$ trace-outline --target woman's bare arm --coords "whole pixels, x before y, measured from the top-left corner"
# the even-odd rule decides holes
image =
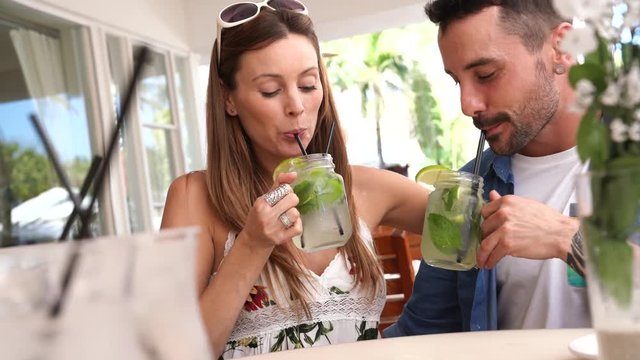
[[[279,241],[273,237],[287,237],[277,219],[277,215],[298,203],[290,194],[272,208],[262,199],[258,199],[247,221],[247,226],[239,234],[232,249],[222,262],[224,245],[229,231],[210,206],[208,194],[203,173],[193,173],[179,177],[173,182],[169,190],[162,221],[161,228],[188,226],[199,226],[201,231],[198,240],[196,258],[196,279],[202,316],[213,348],[214,358],[218,358],[225,346],[247,297],[258,278],[274,247]],[[293,233],[302,229],[298,219],[295,226],[286,230]]]
[[[394,172],[379,169],[353,165],[354,193],[359,214],[373,228],[380,224],[386,225],[420,234],[422,230],[428,197],[428,190],[410,179]]]

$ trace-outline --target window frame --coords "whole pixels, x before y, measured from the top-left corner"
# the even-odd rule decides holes
[[[199,100],[184,104],[196,106],[190,112],[195,115],[195,119],[182,119],[179,112],[175,74],[176,67],[175,57],[184,58],[189,78],[185,86],[189,93],[182,96],[202,96],[196,86],[196,54],[187,49],[182,49],[145,36],[121,29],[49,4],[33,2],[27,4],[18,3],[0,4],[3,9],[10,9],[9,17],[24,17],[37,24],[46,24],[52,17],[51,22],[59,21],[69,26],[82,28],[80,54],[86,67],[83,71],[87,82],[82,84],[86,99],[86,108],[91,150],[93,154],[104,154],[115,122],[115,113],[110,91],[111,81],[107,41],[108,36],[114,36],[122,39],[128,50],[122,57],[121,61],[130,61],[130,70],[133,62],[132,50],[135,45],[144,44],[148,46],[154,51],[164,56],[170,112],[173,122],[173,130],[169,132],[171,137],[171,157],[176,176],[185,172],[185,145],[182,141],[183,121],[196,121],[195,129],[203,129],[203,112],[197,108],[203,103]],[[142,139],[143,125],[136,111],[130,111],[127,125],[132,143],[133,157],[140,166],[137,174],[127,174],[119,165],[123,159],[119,153],[114,154],[100,195],[99,210],[103,234],[108,235],[132,234],[129,218],[130,214],[127,204],[126,175],[135,177],[137,189],[129,189],[129,191],[138,191],[140,195],[137,206],[141,210],[142,226],[141,231],[154,231],[152,217],[154,206],[152,201],[149,168]],[[204,148],[203,137],[198,134],[189,134],[196,144],[196,151],[200,156],[199,163],[204,166],[202,149]],[[131,105],[133,110],[138,108],[138,99],[134,98]],[[46,20],[39,13],[45,14]]]

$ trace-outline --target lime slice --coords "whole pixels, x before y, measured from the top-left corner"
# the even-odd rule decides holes
[[[441,179],[442,176],[452,172],[452,170],[445,166],[441,165],[430,165],[423,168],[417,173],[415,178],[416,182],[429,185],[434,185],[437,181]]]
[[[301,157],[296,157],[294,158],[289,158],[282,161],[278,164],[273,173],[274,182],[279,174],[288,172],[297,171],[306,161]]]

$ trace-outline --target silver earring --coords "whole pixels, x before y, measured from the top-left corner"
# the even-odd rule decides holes
[[[560,75],[564,74],[566,71],[566,69],[564,65],[560,64],[555,64],[553,70],[555,74]]]

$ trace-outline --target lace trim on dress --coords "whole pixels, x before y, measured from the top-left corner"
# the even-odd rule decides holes
[[[312,321],[308,319],[295,307],[282,308],[278,306],[271,306],[260,311],[241,312],[228,341],[232,341],[276,332],[282,329],[311,322],[345,320],[362,320],[378,322],[386,300],[384,296],[376,296],[373,301],[367,297],[351,295],[347,296],[333,296],[322,300],[309,303]]]

